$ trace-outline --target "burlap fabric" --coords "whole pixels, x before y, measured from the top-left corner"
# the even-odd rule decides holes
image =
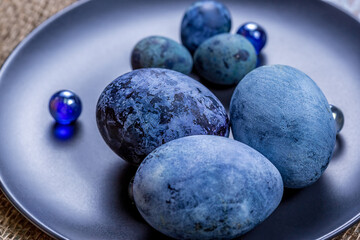
[[[27,34],[42,22],[55,13],[75,1],[76,0],[0,0],[0,66],[15,47]],[[0,240],[51,240],[52,238],[48,236],[37,228],[19,213],[0,191]],[[360,222],[350,229],[344,234],[334,239],[335,240],[360,240]],[[355,4],[360,5],[354,0],[331,0],[340,2],[348,8]],[[352,13],[359,15],[360,7]]]

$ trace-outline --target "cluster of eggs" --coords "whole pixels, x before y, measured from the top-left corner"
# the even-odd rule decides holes
[[[268,217],[280,203],[284,188],[300,188],[308,186],[318,180],[327,166],[334,150],[336,135],[342,127],[335,124],[332,112],[336,111],[343,122],[343,115],[337,108],[329,105],[324,95],[314,81],[300,70],[284,65],[263,66],[256,69],[258,55],[266,42],[266,32],[256,23],[247,23],[240,27],[236,34],[230,34],[231,18],[229,10],[222,4],[215,1],[199,1],[190,6],[185,13],[181,26],[181,38],[183,45],[165,37],[157,36],[147,37],[136,44],[131,55],[132,71],[117,78],[106,87],[99,98],[96,109],[96,120],[101,135],[110,148],[123,159],[139,167],[131,186],[134,201],[141,215],[151,226],[168,236],[178,239],[232,239],[249,231]],[[193,69],[203,78],[213,83],[232,86],[237,84],[230,103],[230,119],[222,104],[213,93],[199,82],[187,76]],[[54,117],[60,118],[55,110],[62,100],[59,92],[49,107]],[[77,103],[81,110],[81,104],[75,97],[72,102]],[[228,139],[231,129],[234,139]]]
[[[231,20],[229,11],[223,4],[213,1],[195,2],[186,12],[181,23],[181,38],[183,45],[165,37],[157,36],[148,37],[137,43],[132,52],[131,63],[134,70],[119,77],[107,86],[98,100],[96,116],[98,127],[102,136],[111,149],[126,161],[139,166],[131,187],[134,201],[143,218],[153,227],[168,236],[178,239],[231,239],[246,233],[268,217],[276,208],[281,200],[284,186],[290,188],[300,188],[308,186],[318,180],[328,164],[335,146],[336,128],[330,107],[324,95],[312,79],[297,69],[283,65],[263,66],[255,69],[258,55],[266,42],[265,30],[253,23],[246,24],[239,29],[237,34],[230,34]],[[209,89],[187,75],[194,69],[197,74],[211,83],[226,85],[237,85],[230,102],[230,120],[223,105]],[[230,126],[235,140],[229,139]]]
[[[194,67],[195,72],[205,79],[216,84],[227,85],[233,85],[238,83],[245,75],[256,67],[257,63],[257,56],[266,43],[266,34],[262,27],[255,23],[249,22],[241,26],[236,34],[230,34],[231,24],[231,18],[229,10],[221,3],[213,1],[200,1],[195,3],[186,11],[181,24],[181,35],[182,45],[168,38],[160,36],[152,36],[145,38],[138,42],[132,52],[131,61],[133,69],[148,68],[164,68],[174,70],[188,75]]]

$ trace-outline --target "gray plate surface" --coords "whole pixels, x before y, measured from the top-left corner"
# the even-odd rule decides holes
[[[127,199],[127,185],[136,169],[117,157],[106,145],[98,132],[95,119],[95,108],[98,97],[107,84],[120,75],[131,70],[129,58],[132,48],[141,38],[151,35],[163,35],[179,41],[179,28],[182,16],[191,1],[158,1],[135,0],[129,1],[108,0],[77,3],[44,23],[28,36],[11,55],[0,71],[0,173],[1,187],[12,203],[26,216],[38,226],[50,234],[61,239],[167,239],[151,229],[141,218]],[[342,109],[345,115],[345,126],[338,138],[334,156],[326,172],[316,184],[301,190],[287,190],[279,207],[265,222],[246,235],[243,239],[326,239],[345,229],[360,217],[360,106],[360,24],[346,14],[323,2],[310,0],[301,1],[289,0],[241,0],[235,1],[224,1],[231,11],[233,19],[233,33],[243,23],[250,20],[260,23],[267,30],[269,39],[262,55],[262,64],[287,64],[302,70],[315,80],[331,103]],[[83,112],[74,128],[73,137],[61,141],[54,133],[67,130],[56,127],[48,111],[48,101],[52,94],[61,89],[71,89],[79,95],[83,103]],[[213,86],[207,86],[228,106],[233,88],[217,89]]]

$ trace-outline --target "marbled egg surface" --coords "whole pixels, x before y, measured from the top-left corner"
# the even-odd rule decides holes
[[[190,135],[199,135],[203,134],[229,136],[229,121],[225,108],[210,90],[195,80],[185,75],[175,71],[164,69],[149,68],[136,70],[122,75],[109,84],[104,90],[98,100],[96,113],[97,125],[102,136],[111,149],[125,160],[137,165],[155,148],[174,139]]]
[[[186,48],[178,43],[168,38],[159,36],[150,36],[139,41],[134,48],[131,55],[131,63],[133,69],[148,68],[162,68],[169,69],[180,72],[185,74],[189,74],[191,72],[193,64],[192,56]]]
[[[336,138],[335,123],[328,102],[321,90],[312,79],[302,72],[292,67],[281,65],[259,67],[246,75],[236,88],[232,97],[230,107],[230,113],[233,135],[235,139],[247,144],[257,150],[270,160],[279,170],[283,178],[285,186],[291,188],[299,188],[308,186],[318,180],[328,165],[334,149]]]
[[[207,39],[218,34],[229,32],[231,28],[231,16],[229,10],[221,3],[214,1],[197,1],[188,8],[183,17],[181,25],[181,39],[184,46],[193,54],[200,44]]]
[[[211,38],[202,43],[196,51],[194,57],[194,64],[196,69],[200,76],[213,83],[224,85],[232,85],[238,83],[245,75],[256,67],[257,57],[256,52],[252,44],[243,36],[236,34],[236,35],[225,33]]]
[[[159,231],[171,237],[178,239],[231,239],[239,236],[250,230],[270,215],[280,203],[283,191],[283,185],[280,173],[263,155],[246,145],[237,141],[223,137],[199,135],[186,137],[174,140],[154,150],[142,163],[136,173],[133,186],[134,199],[139,212],[150,225]]]

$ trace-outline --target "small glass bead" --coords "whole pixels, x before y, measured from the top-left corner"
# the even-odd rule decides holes
[[[258,55],[264,46],[265,46],[267,38],[265,30],[259,25],[256,23],[252,22],[248,22],[244,24],[238,29],[237,34],[239,34],[243,36],[249,40],[253,45]]]
[[[344,125],[344,116],[342,112],[339,108],[335,106],[330,104],[330,108],[336,124],[336,130],[338,134],[342,129]]]
[[[77,120],[81,113],[82,107],[80,99],[76,94],[68,90],[63,90],[54,94],[51,98],[49,102],[49,110],[51,114],[56,121],[57,122],[61,124],[69,124]]]

